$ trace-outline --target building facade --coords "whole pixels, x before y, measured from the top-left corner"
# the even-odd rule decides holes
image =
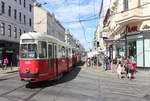
[[[17,61],[19,53],[19,39],[21,34],[26,32],[33,31],[33,2],[34,4],[35,0],[0,0],[0,55],[3,59],[7,57],[9,61],[9,65],[17,65]]]
[[[99,22],[96,28],[95,35],[95,44],[94,42],[95,47],[98,52],[104,52],[106,55],[106,44],[104,40],[108,38],[107,30],[103,29],[105,28],[104,25],[104,21],[108,8],[110,8],[110,4],[111,2],[110,1],[112,0],[102,0],[101,5],[102,6],[100,11],[100,15],[99,13],[100,17]]]
[[[55,17],[54,14],[51,14],[43,8],[41,7],[35,6],[34,9],[34,31],[40,32],[41,33],[45,33],[49,35],[51,35],[64,42],[65,42],[65,29]]]
[[[106,23],[104,23],[108,26],[104,27],[107,29],[108,39],[112,39],[116,41],[111,43],[108,46],[115,47],[114,50],[116,53],[115,55],[120,55],[125,57],[130,56],[136,56],[137,58],[137,67],[147,68],[150,67],[149,57],[150,55],[150,11],[149,13],[150,7],[150,1],[148,0],[112,0],[111,3],[108,14],[105,18],[106,19]]]

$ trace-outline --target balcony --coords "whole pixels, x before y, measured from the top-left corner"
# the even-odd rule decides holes
[[[118,20],[116,20],[117,23],[121,25],[126,24],[137,22],[139,22],[146,19],[150,18],[149,16],[144,16],[147,14],[143,14],[143,9],[141,8],[135,8],[137,9],[133,9],[128,11],[123,11],[123,12],[118,14],[117,16]]]

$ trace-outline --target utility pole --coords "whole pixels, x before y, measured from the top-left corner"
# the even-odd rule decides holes
[[[127,58],[127,26],[125,29],[125,58]]]

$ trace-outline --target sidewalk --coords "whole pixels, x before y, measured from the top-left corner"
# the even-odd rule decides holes
[[[89,71],[90,72],[94,72],[98,74],[104,74],[113,76],[117,76],[117,72],[112,72],[112,70],[108,70],[106,71],[101,67],[103,66],[96,67],[98,66],[91,67],[87,67],[85,63],[82,69],[85,70]],[[149,78],[150,72],[150,70],[141,69],[137,68],[137,72],[134,74],[136,78],[142,79],[140,78]]]
[[[8,73],[17,72],[18,71],[18,67],[12,67],[12,69],[11,71],[11,67],[7,67],[7,70],[4,70],[0,69],[0,74],[4,74]]]

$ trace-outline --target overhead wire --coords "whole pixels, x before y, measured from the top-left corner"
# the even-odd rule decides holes
[[[83,34],[86,42],[88,45],[88,42],[86,37],[86,33],[83,23],[82,25],[82,21],[80,19],[80,0],[79,0],[78,4],[79,8],[79,21],[78,21],[81,26],[82,30],[83,30]]]
[[[101,12],[99,12],[99,17],[95,17],[88,19],[80,19],[81,22],[85,22],[95,20],[99,19],[98,20],[105,17],[105,15],[101,16],[102,11],[103,10],[100,10]],[[128,10],[126,11],[129,11],[142,7],[149,5],[150,5],[150,1],[149,3],[144,4],[139,7],[135,7]],[[65,23],[78,23],[80,21],[76,20],[74,21],[62,22]],[[121,12],[117,12],[109,15],[112,16],[118,14],[123,13],[123,11],[119,11]],[[102,9],[102,8],[101,7],[101,9]]]

